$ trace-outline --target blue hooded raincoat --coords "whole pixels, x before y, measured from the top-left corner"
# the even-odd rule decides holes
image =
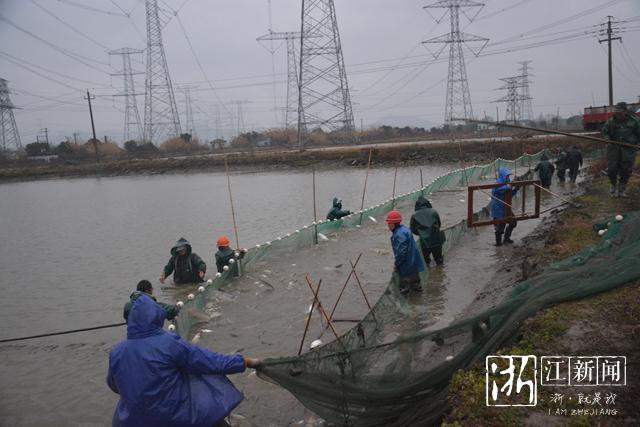
[[[216,353],[189,344],[176,335],[165,332],[162,328],[166,313],[152,298],[142,294],[134,303],[128,319],[127,340],[116,345],[110,353],[107,382],[110,388],[121,396],[112,419],[112,426],[151,427],[214,426],[226,417],[242,400],[243,396],[224,375],[242,372],[246,369],[242,355],[229,356]]]
[[[505,197],[509,189],[507,184],[511,182],[509,176],[513,174],[507,167],[503,167],[499,169],[497,181],[496,182],[503,185],[492,190],[491,213],[492,218],[497,219],[504,218],[506,215],[506,210],[507,206],[504,204],[492,198],[494,198],[505,201]],[[514,188],[512,195],[516,194],[517,190]]]
[[[419,252],[410,229],[400,223],[394,230],[391,237],[391,242],[395,260],[395,265],[401,277],[407,277],[424,271],[424,266],[423,259]]]

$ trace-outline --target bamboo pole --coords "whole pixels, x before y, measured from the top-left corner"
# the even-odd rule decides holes
[[[347,353],[348,350],[340,338],[331,321],[323,307],[319,299],[314,300],[317,301],[318,309],[324,317],[333,333],[336,339],[340,344]],[[308,276],[304,276],[308,285],[312,292],[314,291],[313,287]]]
[[[356,265],[350,261],[350,264],[352,268],[352,271],[364,298],[370,312],[373,318],[377,321],[373,312],[372,307],[368,299],[361,282],[359,277],[356,271],[355,272]]]
[[[316,305],[316,301],[318,301],[318,295],[322,281],[323,280],[320,280],[317,287],[314,292],[314,298],[312,302],[311,309],[307,318],[307,319],[303,335],[300,344],[298,355],[299,356],[301,355],[304,343],[308,330],[313,313],[314,309]]]
[[[314,244],[318,244],[318,239],[317,218],[316,197],[316,187],[315,170],[315,166],[312,171],[312,175],[313,189],[312,194],[313,192],[313,203],[314,225]]]
[[[364,184],[360,210],[363,211],[364,209],[365,196],[370,168],[372,156],[372,148],[370,148],[369,152],[367,168]],[[361,212],[359,220],[359,223],[362,224],[363,213]]]
[[[227,180],[229,197],[230,198],[230,202],[232,214],[233,225],[236,242],[236,246],[239,250],[240,247],[237,228],[235,212],[232,193],[230,181],[230,178],[228,166],[228,156],[225,156],[225,168]]]
[[[580,207],[579,205],[564,198],[548,189],[541,186],[537,184],[533,183],[533,185],[561,200],[566,203],[571,205],[575,207]]]
[[[354,272],[354,267],[353,267],[346,280],[343,286],[333,307],[329,316],[330,319],[333,319],[333,316],[345,289],[350,279]],[[362,253],[360,253],[356,260],[355,265],[357,265],[362,255]]]
[[[395,168],[393,185],[392,198],[392,209],[395,209],[395,200],[396,186],[398,167],[398,161],[396,158],[396,163]]]
[[[483,121],[472,119],[451,119],[454,120],[458,120],[473,123],[493,125],[500,127],[506,127],[518,129],[524,129],[543,133],[563,135],[566,136],[581,139],[608,144],[613,144],[635,149],[640,149],[640,145],[634,145],[618,141],[609,140],[585,135],[579,135],[561,131],[529,127],[504,123],[499,123],[488,121]]]

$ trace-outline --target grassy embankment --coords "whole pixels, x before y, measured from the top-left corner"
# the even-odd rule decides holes
[[[252,152],[242,152],[162,158],[106,160],[99,163],[64,164],[60,163],[42,164],[26,163],[0,165],[0,181],[43,179],[60,177],[106,176],[149,174],[182,173],[192,171],[224,171],[226,157],[230,167],[234,169],[261,169],[268,170],[275,167],[303,168],[312,166],[329,168],[346,166],[353,167],[367,166],[370,147],[354,145],[300,151],[296,150],[256,150]],[[578,145],[585,151],[596,147],[598,143],[578,140],[574,138],[555,138],[533,139],[529,138],[505,142],[458,142],[433,144],[425,143],[413,143],[387,144],[373,148],[371,161],[375,165],[395,164],[408,165],[455,162],[459,163],[462,155],[465,165],[490,161],[497,157],[512,159],[526,153],[535,153],[545,148],[554,149],[559,146]]]
[[[496,354],[513,355],[612,356],[623,355],[627,357],[627,386],[623,387],[569,389],[561,387],[539,387],[538,408],[490,407],[485,406],[485,381],[484,364],[465,371],[457,371],[452,380],[449,395],[450,411],[442,426],[509,426],[513,425],[554,426],[640,425],[640,409],[638,402],[640,395],[640,280],[615,290],[582,300],[561,304],[545,310],[525,322],[519,341],[509,347],[498,350]],[[564,211],[546,238],[545,247],[530,254],[546,265],[573,255],[598,241],[599,237],[593,229],[593,223],[611,220],[616,214],[640,209],[640,174],[639,161],[629,186],[629,198],[611,198],[608,193],[608,179],[599,173],[603,165],[594,166],[593,179],[585,194],[577,198],[580,208],[572,207]],[[608,390],[616,394],[616,416],[571,416],[571,409],[580,408],[575,397],[579,393],[592,394],[599,391],[603,397]],[[573,400],[564,399],[564,408],[568,409],[568,415],[549,415],[548,409],[555,410],[558,405],[551,403],[553,393],[575,396]]]

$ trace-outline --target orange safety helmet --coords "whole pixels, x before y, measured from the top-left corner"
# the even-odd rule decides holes
[[[389,212],[386,218],[386,222],[389,224],[400,224],[402,221],[402,217],[400,212],[395,210],[390,212]]]
[[[225,236],[220,236],[217,240],[217,246],[220,247],[227,247],[231,244],[230,243],[229,239]]]

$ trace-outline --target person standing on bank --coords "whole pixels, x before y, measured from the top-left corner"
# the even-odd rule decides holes
[[[563,147],[558,147],[558,156],[554,163],[555,163],[557,171],[557,176],[560,183],[565,183],[565,178],[567,166],[567,154]]]
[[[494,220],[504,219],[507,215],[507,213],[511,213],[511,208],[506,205],[506,198],[507,194],[515,195],[517,190],[512,188],[510,177],[513,173],[507,168],[503,167],[499,169],[498,177],[496,182],[501,186],[493,188],[492,192],[491,209],[491,215]],[[496,246],[502,246],[502,244],[512,244],[511,235],[513,230],[517,225],[517,221],[511,219],[510,221],[497,224],[494,225]]]
[[[419,240],[425,263],[429,266],[432,254],[437,266],[443,264],[442,246],[444,242],[443,235],[440,230],[441,226],[441,222],[439,214],[425,197],[421,195],[417,200],[415,204],[415,212],[412,216],[410,222],[410,228],[413,234],[419,236]]]
[[[567,166],[569,170],[569,177],[571,183],[575,183],[578,175],[579,169],[583,165],[583,161],[582,154],[576,144],[568,151],[566,159]]]
[[[534,171],[537,172],[543,188],[550,188],[551,182],[555,168],[554,167],[549,160],[546,154],[543,154],[540,160],[541,160],[535,168]]]
[[[258,359],[248,358],[241,355],[223,355],[189,344],[177,335],[166,332],[162,327],[167,313],[148,295],[143,292],[133,303],[128,319],[126,340],[119,343],[110,351],[107,383],[110,389],[120,397],[112,419],[112,426],[123,427],[210,427],[229,426],[224,420],[244,397],[224,375],[244,372],[246,368],[257,368],[262,362]]]
[[[401,224],[402,217],[399,211],[390,211],[386,218],[388,229],[392,232],[391,243],[394,255],[394,270],[399,274],[399,290],[403,295],[407,295],[410,290],[418,292],[422,291],[422,287],[420,283],[420,272],[424,271],[424,264],[410,230],[405,226]]]
[[[636,156],[636,149],[615,144],[607,144],[607,172],[610,182],[610,193],[612,196],[627,197],[626,188],[628,182],[632,174]],[[615,111],[613,117],[606,122],[602,129],[603,136],[607,139],[634,145],[640,145],[640,121],[634,113],[628,111],[628,105],[624,102],[619,102],[615,107]]]
[[[165,279],[173,273],[174,277],[174,283],[178,284],[197,283],[203,281],[206,271],[206,263],[195,253],[193,253],[190,243],[185,239],[181,237],[171,249],[171,257],[165,266],[163,272],[160,277],[160,282],[164,284]]]

